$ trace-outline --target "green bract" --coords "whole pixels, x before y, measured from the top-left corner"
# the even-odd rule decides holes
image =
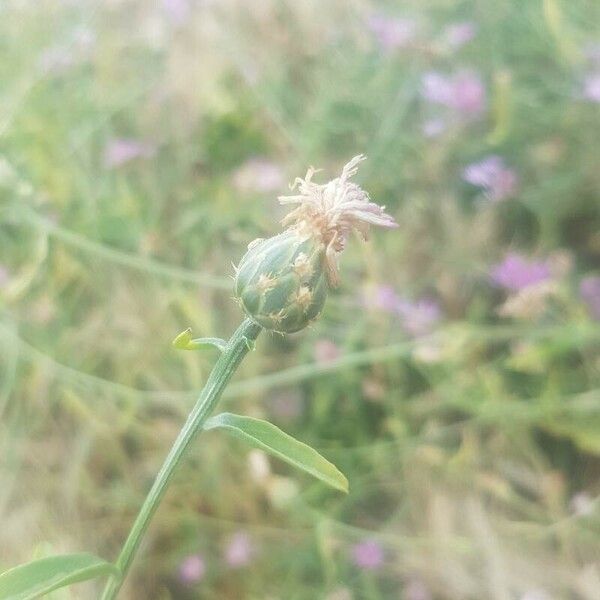
[[[313,237],[301,238],[295,230],[287,230],[281,234],[265,240],[258,240],[252,243],[237,268],[235,284],[235,294],[247,315],[257,323],[266,329],[284,333],[292,333],[303,329],[320,314],[326,299],[328,289],[323,266],[325,251],[323,243]]]

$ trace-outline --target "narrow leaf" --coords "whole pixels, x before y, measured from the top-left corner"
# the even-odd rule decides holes
[[[334,488],[347,493],[348,489],[348,482],[346,478],[335,466],[320,455],[317,451],[287,434],[269,422],[254,418],[227,413],[222,413],[208,420],[204,426],[205,430],[220,428],[245,441],[252,446],[261,449],[310,474]]]
[[[217,348],[219,351],[223,352],[226,345],[226,341],[220,338],[200,338],[192,339],[192,332],[191,327],[182,332],[173,340],[172,344],[176,349],[191,350],[196,350],[211,347]]]
[[[0,600],[33,600],[62,587],[107,575],[116,575],[120,571],[113,565],[89,553],[81,553],[50,557],[30,562],[13,568],[0,575]]]

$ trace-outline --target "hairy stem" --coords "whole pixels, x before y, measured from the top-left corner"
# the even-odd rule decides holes
[[[166,491],[176,467],[198,431],[214,409],[226,385],[262,330],[260,326],[246,319],[231,337],[214,367],[200,396],[165,460],[140,510],[127,538],[116,563],[121,576],[112,578],[107,584],[100,600],[113,600],[117,595],[126,576],[146,530]]]

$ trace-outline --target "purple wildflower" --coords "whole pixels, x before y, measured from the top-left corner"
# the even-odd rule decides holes
[[[381,567],[384,561],[384,553],[383,549],[379,543],[373,540],[366,540],[356,544],[352,548],[352,559],[354,564],[361,569],[372,571]]]
[[[315,343],[314,352],[315,361],[321,365],[325,365],[338,359],[340,355],[340,351],[337,345],[333,342],[327,339],[320,339]]]
[[[224,559],[228,566],[232,568],[238,568],[243,567],[249,564],[255,554],[256,550],[249,535],[244,532],[238,532],[229,539],[224,551]]]
[[[476,73],[469,71],[462,71],[455,76],[453,83],[453,92],[452,105],[458,112],[468,115],[477,115],[483,112],[485,108],[486,94],[484,86],[481,79]]]
[[[378,285],[374,290],[372,294],[368,294],[365,302],[368,306],[372,306],[380,310],[391,313],[396,312],[397,308],[398,308],[399,298],[392,286],[388,285]]]
[[[587,75],[584,80],[583,85],[583,89],[582,94],[584,99],[597,103],[600,103],[600,72],[596,72]]]
[[[468,21],[463,22],[450,23],[444,30],[442,34],[442,37],[444,41],[451,49],[456,50],[471,41],[475,37],[477,30],[476,25]]]
[[[594,319],[600,320],[600,276],[594,275],[590,275],[582,278],[580,285],[580,296],[587,306],[590,313]]]
[[[518,184],[518,177],[512,168],[507,167],[502,157],[495,155],[490,155],[480,161],[467,166],[463,171],[462,176],[463,180],[475,186],[482,188],[490,199],[495,202],[503,200],[515,195]]]
[[[156,153],[156,147],[150,143],[132,139],[120,138],[109,141],[104,151],[104,163],[105,167],[111,169],[118,168],[131,161],[138,158],[150,158]]]
[[[386,52],[391,52],[398,49],[407,47],[414,41],[417,31],[417,26],[415,21],[411,19],[386,17],[380,14],[374,14],[368,20],[368,28],[375,36],[382,49]]]
[[[204,577],[206,570],[205,560],[199,555],[190,555],[183,560],[179,568],[179,580],[186,585],[192,585],[200,581]]]
[[[403,326],[407,333],[416,337],[430,333],[441,318],[442,314],[439,304],[434,300],[430,298],[424,298],[414,301],[404,299],[400,300],[396,309],[402,321]]]
[[[453,86],[450,78],[437,72],[429,72],[423,75],[421,83],[421,94],[426,100],[432,103],[450,106],[452,101],[453,91]]]
[[[233,176],[233,183],[238,190],[248,191],[252,191],[260,193],[267,193],[276,191],[282,188],[285,182],[285,178],[282,170],[278,165],[267,159],[262,157],[255,157],[248,160],[237,169]]]
[[[518,291],[538,283],[551,279],[551,271],[547,261],[530,260],[517,253],[510,252],[501,263],[493,267],[490,275],[493,283],[498,286],[510,291]]]
[[[448,107],[462,116],[469,117],[477,116],[485,110],[486,98],[486,91],[481,79],[474,71],[464,70],[451,76],[447,76],[436,72],[430,72],[425,74],[422,79],[421,92],[424,99],[434,104],[438,104]]]

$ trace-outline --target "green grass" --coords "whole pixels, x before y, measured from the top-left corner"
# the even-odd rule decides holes
[[[288,337],[264,335],[223,397],[224,409],[269,419],[295,437],[317,448],[349,477],[350,493],[346,498],[272,460],[269,473],[252,473],[246,447],[213,434],[199,441],[176,476],[121,596],[125,599],[342,599],[346,587],[355,600],[406,599],[419,581],[436,600],[528,599],[535,590],[553,599],[595,600],[600,588],[600,486],[600,323],[593,320],[578,292],[581,277],[598,272],[600,261],[600,105],[580,97],[583,78],[596,69],[583,53],[590,43],[600,41],[600,5],[592,0],[410,1],[402,4],[323,2],[197,3],[183,25],[170,22],[159,3],[130,0],[110,3],[46,1],[0,5],[0,268],[0,380],[0,569],[48,554],[86,550],[114,560],[154,475],[212,367],[213,354],[174,351],[170,340],[189,325],[196,336],[228,337],[242,318],[230,292],[232,271],[249,241],[278,232],[282,211],[275,198],[310,165],[324,168],[323,181],[360,151],[370,157],[358,175],[361,184],[401,225],[395,232],[374,232],[368,245],[352,241],[341,260],[342,287],[329,298],[323,318],[309,330]],[[545,259],[567,251],[569,259],[551,300],[532,318],[503,317],[497,313],[507,294],[489,284],[489,271],[510,250]],[[465,68],[480,74],[487,92],[486,109],[476,120],[455,120],[439,138],[423,136],[423,122],[449,112],[422,100],[421,77],[432,70],[451,75]],[[415,339],[406,334],[399,317],[360,303],[366,289],[389,284],[404,298],[436,297],[444,315],[433,333]],[[466,165],[498,153],[520,176],[516,197],[493,204],[460,178]],[[373,10],[419,22],[417,43],[391,54],[381,52],[367,24]],[[257,156],[280,167],[283,184],[267,192],[241,183],[240,169]],[[103,162],[107,143],[120,137],[152,143],[156,152],[111,169]],[[257,548],[250,565],[231,570],[221,556],[231,534],[247,531]],[[438,43],[444,26],[464,19],[477,24],[477,36],[452,53]],[[362,572],[352,561],[353,544],[377,539],[386,557],[380,569]],[[198,586],[185,588],[178,580],[179,564],[196,552],[206,560],[206,574]],[[315,363],[315,343],[334,340],[341,353],[332,363]],[[69,63],[48,73],[48,48]],[[56,598],[92,598],[96,592],[75,589]]]

